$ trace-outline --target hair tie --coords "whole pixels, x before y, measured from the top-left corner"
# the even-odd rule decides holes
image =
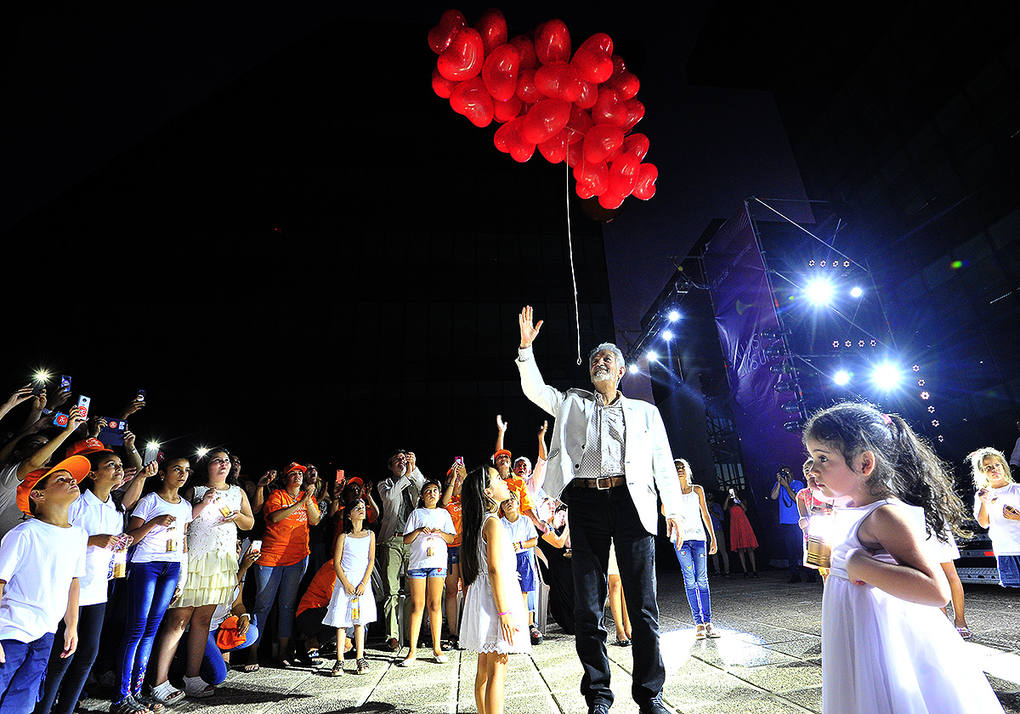
[[[884,423],[888,426],[892,426],[893,423],[891,417],[887,414],[883,413],[882,412],[881,417]]]

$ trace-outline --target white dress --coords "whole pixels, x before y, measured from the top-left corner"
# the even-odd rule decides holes
[[[354,595],[348,596],[338,577],[335,583],[330,602],[323,620],[323,624],[330,627],[343,628],[367,624],[375,621],[377,617],[376,604],[370,581],[361,597]],[[344,540],[344,546],[341,558],[341,566],[348,581],[355,586],[361,582],[369,566],[369,553],[372,535],[353,539],[348,533]],[[356,609],[358,617],[354,617]]]
[[[939,608],[907,602],[870,585],[856,585],[847,580],[846,560],[852,549],[861,547],[857,533],[861,522],[877,508],[888,504],[904,510],[919,530],[924,519],[922,509],[893,500],[883,500],[857,508],[837,508],[833,514],[831,569],[824,587],[822,625],[823,710],[826,714],[992,714],[1003,710],[983,673],[975,664],[958,633]],[[888,553],[872,554],[883,562],[896,563]]]
[[[530,653],[531,649],[527,614],[518,581],[516,567],[516,556],[506,530],[501,526],[497,529],[497,537],[502,539],[501,560],[498,566],[502,575],[503,601],[509,604],[510,611],[517,628],[511,645],[503,638],[497,609],[488,570],[487,550],[483,537],[485,522],[490,518],[498,518],[496,514],[488,513],[483,520],[482,529],[478,539],[479,574],[467,588],[460,625],[459,642],[464,649],[484,653]]]
[[[233,601],[232,594],[236,585],[239,566],[236,547],[238,528],[234,522],[222,522],[221,506],[234,511],[240,511],[243,491],[238,485],[231,485],[227,490],[218,492],[218,501],[209,505],[191,522],[188,533],[188,577],[183,591],[174,607],[184,607],[227,604]],[[211,488],[197,485],[194,490],[194,498],[199,502]]]

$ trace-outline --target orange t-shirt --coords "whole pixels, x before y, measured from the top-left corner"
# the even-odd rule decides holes
[[[449,514],[454,525],[456,533],[456,538],[448,547],[459,547],[462,543],[462,509],[460,496],[453,496],[450,501],[445,507]]]
[[[512,476],[505,481],[512,492],[517,494],[519,502],[519,508],[521,513],[534,512],[534,506],[530,496],[528,493],[527,486],[523,479],[517,478],[516,476]]]
[[[307,509],[299,508],[281,521],[274,523],[267,517],[275,511],[292,506],[303,498],[303,491],[294,499],[285,489],[277,489],[272,492],[264,504],[263,511],[265,517],[265,530],[259,566],[287,566],[297,563],[310,553],[309,542],[309,528],[307,520]],[[317,502],[313,496],[311,500],[317,507]]]
[[[327,607],[331,601],[332,593],[337,577],[334,566],[334,561],[331,559],[323,565],[310,582],[306,591],[299,601],[295,615],[298,616],[306,610]]]

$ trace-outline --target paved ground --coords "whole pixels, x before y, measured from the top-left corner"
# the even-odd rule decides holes
[[[696,641],[679,573],[660,578],[660,596],[663,656],[668,670],[664,698],[675,711],[691,714],[821,712],[820,621],[821,584],[786,584],[785,572],[764,573],[760,579],[712,578],[713,620],[724,631],[721,639]],[[451,661],[443,666],[422,659],[409,670],[392,666],[393,656],[374,649],[369,654],[372,672],[364,676],[349,674],[334,680],[320,671],[263,669],[253,676],[233,672],[214,698],[179,705],[177,712],[205,711],[211,714],[341,713],[354,712],[403,714],[413,712],[434,713],[475,712],[472,687],[476,661],[470,653],[451,652]],[[1007,711],[1020,714],[1020,598],[995,586],[967,586],[967,617],[975,636],[967,651],[982,664]],[[553,629],[545,643],[534,649],[533,657],[512,657],[507,688],[507,712],[533,714],[585,713],[586,709],[577,689],[581,674],[571,639]],[[622,714],[638,711],[629,697],[630,649],[610,646],[616,700],[612,712]],[[82,711],[107,711],[106,703],[88,699]]]

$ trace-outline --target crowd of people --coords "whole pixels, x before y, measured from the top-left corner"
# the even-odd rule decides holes
[[[314,464],[297,462],[252,477],[228,448],[216,447],[200,455],[140,455],[134,434],[120,423],[145,406],[143,393],[111,420],[89,417],[85,403],[61,413],[71,394],[63,388],[52,398],[32,384],[15,390],[0,408],[0,711],[71,713],[84,696],[109,696],[116,714],[152,714],[183,699],[211,697],[231,668],[250,674],[269,661],[280,667],[322,665],[333,676],[370,671],[364,645],[370,629],[391,653],[409,646],[398,667],[422,666],[421,647],[431,647],[431,663],[444,665],[451,647],[479,652],[474,692],[479,713],[501,712],[508,656],[539,646],[540,585],[549,585],[547,611],[576,641],[590,713],[604,714],[612,703],[603,623],[609,606],[620,647],[634,643],[634,695],[642,712],[661,712],[662,662],[658,649],[653,540],[661,513],[678,560],[698,640],[721,636],[712,623],[708,562],[723,576],[731,570],[727,552],[735,553],[747,578],[757,576],[756,537],[740,494],[731,489],[724,497],[693,483],[690,463],[669,453],[658,412],[617,393],[624,360],[614,345],[599,345],[589,358],[595,392],[560,392],[542,383],[530,348],[542,325],[532,323],[530,308],[522,312],[519,360],[524,394],[556,420],[538,428],[535,461],[506,449],[507,423],[499,416],[492,459],[472,467],[456,455],[441,478],[425,476],[414,452],[396,448],[385,462],[387,476],[375,482],[342,473],[325,479]],[[1003,587],[1020,587],[1020,491],[1004,453],[988,447],[971,454],[974,509],[965,509],[946,466],[900,417],[849,402],[816,413],[805,427],[803,482],[781,468],[772,497],[788,501],[782,518],[793,577],[806,567],[826,578],[823,602],[823,694],[826,712],[879,711],[999,711],[997,700],[979,670],[954,662],[960,637],[968,637],[961,586],[952,564],[970,516],[990,534]],[[648,485],[638,485],[629,463],[648,463]],[[955,629],[939,611],[951,600]],[[598,443],[594,459],[583,442]]]

